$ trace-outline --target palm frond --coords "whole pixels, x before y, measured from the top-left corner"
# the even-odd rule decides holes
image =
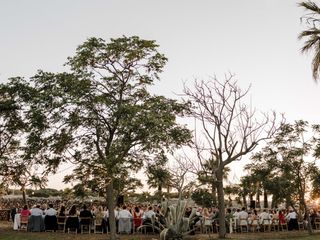
[[[315,54],[313,59],[312,62],[312,67],[313,77],[316,82],[319,77],[319,73],[320,61],[320,43],[318,43],[318,45],[316,49],[316,54]]]
[[[314,47],[315,49],[318,43],[319,45],[320,41],[320,36],[312,36],[306,41],[305,42],[302,48],[301,47],[301,52],[304,53],[309,51],[313,49]]]
[[[311,28],[308,30],[306,30],[302,32],[299,34],[298,39],[302,39],[304,37],[312,35],[320,35],[320,29],[315,28]]]
[[[317,4],[311,1],[308,1],[304,2],[298,3],[298,6],[304,7],[305,9],[313,12],[314,13],[320,14],[320,9]]]

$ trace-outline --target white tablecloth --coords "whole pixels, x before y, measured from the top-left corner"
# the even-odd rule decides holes
[[[13,229],[16,230],[18,230],[20,227],[20,215],[18,212],[16,215],[15,213],[14,220]]]

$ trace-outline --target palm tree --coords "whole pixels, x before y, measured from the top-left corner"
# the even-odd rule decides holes
[[[301,50],[302,53],[306,53],[310,51],[314,51],[314,54],[312,62],[312,68],[313,78],[316,82],[319,77],[320,63],[320,28],[319,30],[320,24],[320,9],[316,3],[310,1],[307,1],[297,4],[309,12],[300,19],[307,25],[307,29],[301,32],[298,37],[300,39],[306,39],[303,46]]]

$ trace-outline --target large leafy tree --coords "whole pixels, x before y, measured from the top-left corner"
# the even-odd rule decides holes
[[[310,127],[307,121],[300,120],[295,122],[294,124],[283,124],[279,132],[272,143],[277,149],[277,158],[279,160],[279,167],[286,177],[291,180],[290,188],[293,194],[296,194],[296,198],[306,214],[308,215],[309,210],[306,203],[306,192],[310,191],[309,184],[317,176],[319,176],[319,170],[315,163],[314,158],[310,157],[313,153],[313,138],[309,139],[307,136],[311,131],[314,136],[318,135],[319,133],[316,126]],[[311,224],[308,224],[309,233],[312,232]],[[308,222],[310,223],[310,218]]]
[[[306,52],[313,51],[312,71],[313,78],[316,82],[319,77],[320,61],[320,25],[320,9],[316,3],[311,1],[304,1],[298,4],[298,5],[304,8],[308,12],[301,19],[306,25],[307,29],[303,31],[299,34],[299,39],[305,39],[304,45],[300,51],[304,53]]]
[[[251,171],[251,173],[256,174],[263,170],[268,169],[268,171],[263,171],[263,172],[268,180],[264,182],[264,187],[269,193],[273,195],[273,200],[276,204],[285,201],[287,205],[296,206],[294,205],[299,204],[304,213],[308,214],[308,208],[306,202],[306,193],[316,191],[317,181],[320,172],[315,162],[316,156],[315,151],[317,143],[317,137],[319,134],[319,129],[317,125],[311,126],[305,121],[300,120],[292,124],[287,123],[282,125],[272,141],[271,140],[264,149],[253,157],[254,161],[252,164],[247,166]],[[309,232],[312,233],[311,225],[309,225]]]
[[[26,204],[26,187],[44,187],[46,183],[48,174],[51,170],[43,168],[44,162],[46,161],[41,150],[42,148],[38,134],[44,126],[44,119],[39,111],[32,103],[37,96],[35,89],[30,86],[24,79],[18,77],[12,78],[6,83],[0,85],[0,105],[1,109],[0,114],[0,175],[2,178],[2,182],[8,185],[20,187],[23,194],[23,199]]]
[[[70,160],[74,162],[82,171],[77,174],[85,179],[95,179],[99,181],[101,187],[106,189],[110,218],[111,236],[115,239],[115,231],[114,206],[114,182],[124,176],[123,172],[139,170],[149,157],[158,153],[163,149],[180,146],[190,139],[190,131],[176,123],[176,116],[183,113],[187,106],[176,101],[162,96],[154,96],[149,93],[147,87],[154,83],[159,77],[167,60],[164,55],[157,51],[158,46],[154,41],[142,40],[137,37],[123,37],[106,42],[102,39],[91,38],[78,47],[75,56],[69,58],[66,65],[70,67],[71,72],[58,74],[39,72],[33,79],[42,98],[38,105],[46,115],[49,127],[45,134],[48,148],[51,152],[51,157],[48,163],[54,165]],[[81,182],[85,184],[90,181]]]
[[[260,142],[271,137],[276,130],[275,121],[275,117],[270,117],[266,114],[259,118],[257,117],[255,112],[250,106],[246,105],[244,101],[249,90],[242,91],[233,79],[233,75],[227,76],[224,81],[220,81],[215,77],[207,81],[196,81],[192,88],[185,87],[184,92],[188,100],[192,102],[193,106],[191,110],[191,115],[200,123],[201,129],[195,129],[199,134],[195,141],[195,145],[198,159],[203,162],[211,158],[217,161],[214,172],[217,184],[218,205],[220,213],[219,218],[220,223],[225,223],[225,206],[224,195],[223,178],[225,170],[228,164],[239,160],[245,155],[253,151],[258,144]],[[220,224],[219,233],[219,238],[225,238],[226,234],[225,224]]]

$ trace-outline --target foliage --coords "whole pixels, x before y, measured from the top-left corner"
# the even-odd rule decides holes
[[[39,134],[46,124],[45,119],[35,103],[38,96],[36,89],[31,86],[28,82],[21,78],[12,78],[5,84],[0,85],[1,106],[0,119],[0,174],[2,177],[2,181],[8,185],[19,186],[23,193],[24,201],[26,201],[25,194],[26,187],[44,187],[47,181],[47,176],[51,169],[44,167],[46,160],[46,156],[42,151],[43,143],[40,139]]]
[[[72,161],[76,166],[74,173],[65,180],[76,179],[82,183],[99,189],[107,191],[109,209],[113,209],[114,199],[114,186],[117,180],[126,178],[130,173],[139,171],[152,154],[156,155],[163,150],[181,146],[190,139],[190,133],[188,129],[176,123],[176,116],[181,115],[188,109],[188,105],[160,96],[151,95],[147,89],[159,76],[167,60],[164,56],[157,51],[158,46],[155,41],[143,40],[135,36],[112,39],[107,44],[103,39],[91,38],[78,47],[75,56],[69,58],[66,65],[72,70],[68,73],[60,73],[56,74],[39,71],[32,79],[40,92],[41,98],[38,102],[38,106],[45,115],[49,126],[44,135],[48,144],[47,149],[52,153],[47,161],[48,165],[55,167],[65,161]],[[115,233],[115,222],[110,222],[113,238]],[[113,211],[109,217],[113,220]]]
[[[196,211],[195,211],[194,207],[189,217],[185,217],[185,214],[188,201],[179,199],[176,205],[169,204],[168,201],[163,202],[162,207],[163,210],[164,208],[165,224],[164,228],[161,232],[160,235],[160,239],[165,240],[171,239],[173,240],[177,240],[181,239],[190,232],[189,228],[189,224],[195,216]]]
[[[168,187],[172,186],[170,182],[172,177],[169,170],[166,167],[167,161],[168,163],[168,159],[165,155],[163,151],[160,154],[155,157],[155,161],[154,162],[150,162],[147,164],[145,173],[148,178],[147,183],[150,187],[155,188],[157,188],[158,193],[161,198],[162,196],[162,188],[164,187]]]
[[[208,190],[203,189],[199,188],[192,192],[191,197],[194,202],[198,205],[200,205],[204,207],[212,207],[213,205],[213,201],[212,194],[209,193]]]
[[[320,62],[320,30],[319,26],[320,20],[319,16],[320,12],[320,9],[316,3],[311,1],[304,1],[298,4],[298,5],[308,11],[308,13],[304,15],[301,19],[305,24],[307,27],[307,29],[301,32],[298,37],[300,39],[306,39],[303,46],[301,50],[302,53],[305,53],[313,50],[314,54],[312,62],[312,70],[313,78],[316,82],[319,76]]]

